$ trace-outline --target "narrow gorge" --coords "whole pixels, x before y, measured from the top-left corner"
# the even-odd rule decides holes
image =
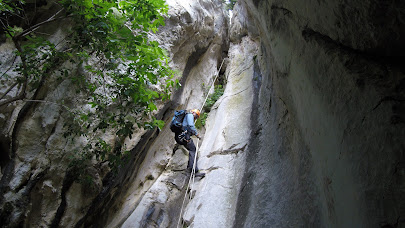
[[[131,137],[125,138],[124,143],[129,152],[127,159],[117,170],[113,170],[104,162],[94,162],[85,168],[90,177],[89,183],[75,181],[69,168],[73,151],[82,146],[85,139],[81,135],[71,144],[65,136],[65,126],[71,124],[65,106],[85,109],[90,107],[76,93],[73,81],[48,78],[40,82],[39,90],[29,92],[36,102],[21,100],[0,106],[0,179],[0,227],[194,227],[198,228],[257,227],[358,227],[399,228],[405,226],[405,2],[376,0],[306,0],[238,0],[231,11],[222,0],[165,0],[169,7],[164,24],[156,33],[148,34],[167,52],[170,67],[175,70],[175,79],[182,85],[173,91],[170,100],[158,103],[153,117],[166,123],[162,128],[137,128]],[[208,109],[202,109],[206,116],[205,123],[199,130],[202,140],[194,139],[198,149],[198,167],[207,175],[191,182],[186,172],[188,152],[183,146],[177,147],[169,125],[175,110],[201,108],[207,96],[215,92],[215,85],[222,85],[223,95]],[[16,68],[15,47],[2,29],[0,33],[0,99],[18,95],[20,89],[7,82],[4,76],[19,77],[9,69]],[[64,43],[71,23],[70,18],[45,24],[40,30],[52,44]],[[59,12],[61,6],[53,0],[28,1],[40,14],[37,23]],[[84,71],[80,65],[67,61],[59,64],[69,67],[75,73]],[[119,145],[116,134],[106,131],[103,136],[106,141]]]

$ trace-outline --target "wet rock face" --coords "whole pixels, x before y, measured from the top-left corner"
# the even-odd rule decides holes
[[[404,16],[405,4],[398,2],[387,4],[383,1],[276,1],[244,0],[237,6],[235,15],[243,15],[234,19],[236,25],[245,24],[247,33],[260,42],[260,52],[257,58],[257,66],[263,79],[260,88],[257,103],[257,117],[252,123],[252,136],[248,149],[246,169],[238,204],[235,227],[269,226],[277,227],[358,227],[403,226],[404,203],[404,163],[405,133],[405,100],[403,60],[405,22],[397,19]],[[385,13],[392,15],[384,18]],[[256,26],[247,26],[252,22]]]

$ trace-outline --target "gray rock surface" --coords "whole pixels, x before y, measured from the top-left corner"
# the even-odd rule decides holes
[[[19,224],[30,227],[45,227],[58,225],[64,227],[95,225],[122,224],[129,212],[135,209],[134,204],[141,200],[148,202],[143,196],[149,196],[152,200],[154,195],[146,192],[150,189],[166,189],[161,186],[151,188],[153,183],[160,180],[171,189],[175,188],[182,189],[185,184],[185,178],[180,178],[175,175],[167,175],[164,179],[162,172],[166,166],[170,173],[179,173],[187,161],[187,154],[178,152],[173,160],[171,158],[174,141],[168,126],[161,132],[140,130],[125,142],[127,149],[132,150],[131,162],[121,170],[117,177],[112,177],[109,168],[101,164],[94,164],[85,171],[92,176],[93,183],[91,187],[73,182],[73,178],[66,172],[73,151],[84,143],[86,138],[77,138],[70,144],[63,136],[63,126],[68,120],[62,105],[63,101],[82,109],[90,108],[82,105],[68,81],[58,82],[49,80],[44,83],[37,99],[47,102],[16,102],[0,111],[0,120],[1,132],[0,136],[1,160],[1,189],[2,195],[0,201],[2,222],[13,228]],[[221,1],[207,1],[201,0],[190,3],[185,1],[168,1],[170,8],[166,27],[162,28],[157,35],[150,35],[167,49],[171,59],[170,65],[179,72],[176,76],[184,87],[173,95],[174,99],[171,103],[158,105],[157,117],[168,121],[174,108],[193,108],[201,105],[204,99],[200,94],[209,93],[207,85],[213,80],[222,58],[223,51],[227,51],[227,19]],[[2,70],[6,70],[13,65],[12,52],[13,46],[9,43],[0,44]],[[58,42],[64,38],[66,26],[49,25],[47,33],[52,34],[49,39],[53,42]],[[0,94],[4,93],[11,85],[0,83]],[[106,141],[114,142],[114,135],[107,133],[104,137]],[[114,210],[122,212],[123,218],[118,215],[112,219]],[[17,94],[16,88],[7,95]],[[10,70],[9,77],[16,77]],[[165,198],[159,198],[162,203]],[[168,196],[167,200],[173,200]],[[100,219],[99,215],[105,216]]]
[[[63,126],[68,120],[61,106],[55,104],[66,100],[80,108],[87,108],[73,92],[70,82],[45,81],[38,98],[49,101],[29,105],[25,102],[16,102],[0,110],[1,189],[0,212],[5,227],[47,227],[52,226],[69,227],[176,227],[186,227],[405,227],[405,164],[404,160],[405,142],[405,79],[403,63],[405,27],[404,19],[405,6],[402,2],[366,1],[239,0],[235,7],[229,28],[227,15],[220,0],[167,0],[170,7],[165,26],[150,37],[160,42],[170,55],[170,65],[179,72],[176,77],[183,86],[173,94],[170,103],[160,105],[156,116],[168,123],[162,130],[140,130],[124,143],[131,152],[130,160],[114,177],[106,164],[94,164],[85,171],[94,179],[92,187],[74,181],[66,172],[72,151],[83,144],[86,138],[78,138],[70,144],[63,137]],[[181,146],[174,150],[174,135],[167,126],[175,109],[200,108],[207,94],[214,91],[210,86],[224,58],[220,79],[226,90],[209,112],[205,127],[199,131],[204,139],[198,141],[198,166],[207,176],[190,181],[190,175],[185,172],[189,153]],[[13,64],[11,43],[1,43],[0,50],[1,69],[8,68]],[[50,24],[49,31],[54,42],[64,38],[64,28]],[[0,95],[10,86],[0,81]],[[114,143],[114,135],[107,132],[105,139]],[[12,90],[9,95],[16,94],[18,90]],[[191,193],[188,197],[183,201],[186,192]]]
[[[258,96],[257,117],[252,123],[252,131],[256,132],[248,148],[246,169],[236,218],[235,227],[360,227],[405,226],[402,216],[405,212],[402,204],[405,194],[403,168],[405,141],[403,102],[405,98],[403,65],[399,63],[403,58],[404,22],[392,23],[393,17],[403,17],[404,7],[403,3],[387,4],[381,1],[246,1],[241,1],[237,12],[249,12],[238,21],[253,18],[255,26],[251,34],[259,32],[260,50],[257,60],[257,68],[263,79]],[[383,17],[388,12],[392,17]]]
[[[253,102],[254,81],[253,80],[254,56],[256,56],[257,48],[256,43],[252,42],[249,38],[245,37],[239,45],[231,45],[228,55],[230,59],[226,74],[227,81],[225,91],[223,95],[212,108],[209,114],[207,121],[205,136],[199,152],[199,168],[206,172],[206,177],[194,183],[191,189],[197,189],[191,201],[187,205],[183,218],[186,224],[192,227],[231,227],[234,220],[238,195],[240,190],[240,184],[243,174],[242,170],[244,169],[246,156],[245,151],[251,135],[250,122],[252,118],[251,113]]]
[[[183,109],[200,108],[204,101],[206,94],[213,88],[209,88],[220,66],[222,53],[228,47],[227,38],[227,19],[225,13],[222,9],[220,1],[195,1],[191,2],[185,1],[167,1],[170,5],[169,16],[166,22],[166,27],[162,28],[154,38],[163,44],[169,50],[172,57],[171,65],[183,72],[180,80],[182,87],[174,97],[174,108]],[[120,188],[125,188],[119,194],[115,194],[114,199],[109,206],[111,210],[102,213],[107,214],[110,218],[106,221],[108,227],[120,226],[125,227],[159,226],[164,227],[175,227],[180,213],[183,197],[186,190],[189,177],[185,171],[188,159],[188,153],[186,149],[181,147],[173,153],[174,143],[174,135],[167,125],[145,150],[145,156],[137,166],[138,171],[130,174]],[[165,116],[168,124],[172,116],[172,111]]]

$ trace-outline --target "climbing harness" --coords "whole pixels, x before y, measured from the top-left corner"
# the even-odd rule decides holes
[[[191,138],[190,140],[190,137],[187,137],[188,131],[186,130],[182,132],[178,137],[181,141],[189,143],[187,142],[190,142]]]
[[[198,150],[199,138],[197,138],[196,149],[196,153],[195,153],[193,165],[191,173],[187,186],[185,194],[183,200],[179,217],[178,221],[177,228],[179,228],[180,224],[180,219],[181,221],[185,200],[186,199],[188,192],[189,187],[190,189],[190,183],[192,183],[191,187],[192,186],[194,185],[195,177],[195,172],[196,162],[198,154]],[[217,73],[211,85],[208,90],[209,91],[214,84],[219,75],[219,73],[221,69],[225,59],[224,58]],[[202,110],[208,98],[209,94],[208,92],[207,95],[200,109],[198,110]],[[191,200],[191,192],[189,195],[189,200]],[[182,221],[182,226],[184,225],[184,221]],[[194,124],[196,121],[195,119],[195,121]]]

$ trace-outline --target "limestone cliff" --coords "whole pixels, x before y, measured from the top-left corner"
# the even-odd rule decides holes
[[[404,227],[405,177],[404,153],[405,149],[405,78],[403,64],[405,25],[405,5],[397,0],[389,4],[383,1],[312,1],[239,0],[234,8],[231,23],[221,0],[167,0],[170,8],[165,25],[152,38],[159,41],[169,53],[172,67],[177,70],[182,87],[174,93],[170,102],[160,105],[156,117],[167,122],[162,130],[139,130],[128,144],[132,148],[130,160],[115,176],[102,163],[89,168],[94,181],[91,189],[73,181],[66,172],[69,160],[65,152],[75,149],[63,139],[63,125],[66,120],[61,109],[51,103],[28,104],[20,102],[0,111],[1,137],[1,221],[3,227],[179,227],[237,227]],[[210,110],[205,126],[200,131],[203,140],[194,139],[198,147],[198,167],[207,175],[202,179],[197,178],[190,183],[185,169],[188,159],[187,150],[181,146],[177,148],[168,124],[175,109],[200,108],[207,94],[212,91],[211,84],[218,73],[220,83],[224,85],[226,91]],[[70,89],[71,85],[67,82],[46,81],[37,98],[57,103],[67,97],[81,105]],[[2,43],[0,47],[5,68],[10,67],[10,44]],[[63,27],[49,26],[56,40],[63,39]]]
[[[131,213],[148,192],[154,182],[160,177],[165,175],[165,168],[172,156],[174,142],[172,133],[166,127],[163,131],[139,129],[132,138],[125,141],[126,145],[131,151],[130,161],[115,174],[104,164],[94,164],[85,170],[91,175],[92,184],[77,183],[68,171],[70,158],[74,150],[82,145],[84,138],[79,138],[71,144],[63,137],[65,124],[70,124],[62,104],[71,105],[81,108],[87,108],[75,93],[71,82],[48,79],[43,81],[34,96],[35,102],[20,101],[9,104],[1,112],[1,181],[0,186],[1,224],[5,227],[23,226],[28,227],[60,227],[115,226],[123,224]],[[176,108],[189,108],[202,105],[205,96],[228,50],[228,25],[229,21],[221,1],[174,1],[166,1],[170,6],[165,27],[160,29],[158,34],[151,34],[151,38],[159,41],[168,52],[171,60],[170,65],[178,72],[176,76],[183,86],[174,93],[170,102],[160,105],[155,117],[168,121]],[[43,29],[49,36],[50,42],[63,43],[69,23],[67,19],[67,26],[60,26],[56,23],[50,23]],[[15,65],[12,52],[14,48],[10,42],[5,41],[1,44],[2,72],[12,69]],[[50,0],[35,10],[52,15],[59,6]],[[1,95],[10,87],[2,79]],[[114,134],[108,133],[104,137],[111,142],[115,142]],[[166,214],[165,223],[174,224],[173,219]],[[179,161],[178,168],[183,165],[187,158],[183,156]],[[18,87],[7,94],[12,95],[18,92]],[[169,172],[175,180],[182,177]],[[72,65],[71,68],[80,71],[80,67]],[[16,77],[13,72],[9,71],[10,77]]]
[[[251,131],[255,133],[247,147],[247,162],[238,205],[235,227],[404,227],[404,150],[405,146],[404,115],[404,64],[404,21],[398,19],[404,16],[405,4],[397,2],[390,4],[383,1],[247,1],[239,1],[230,36],[234,42],[240,42],[238,32],[243,31],[258,42],[257,67],[263,78],[258,96],[258,105]]]

